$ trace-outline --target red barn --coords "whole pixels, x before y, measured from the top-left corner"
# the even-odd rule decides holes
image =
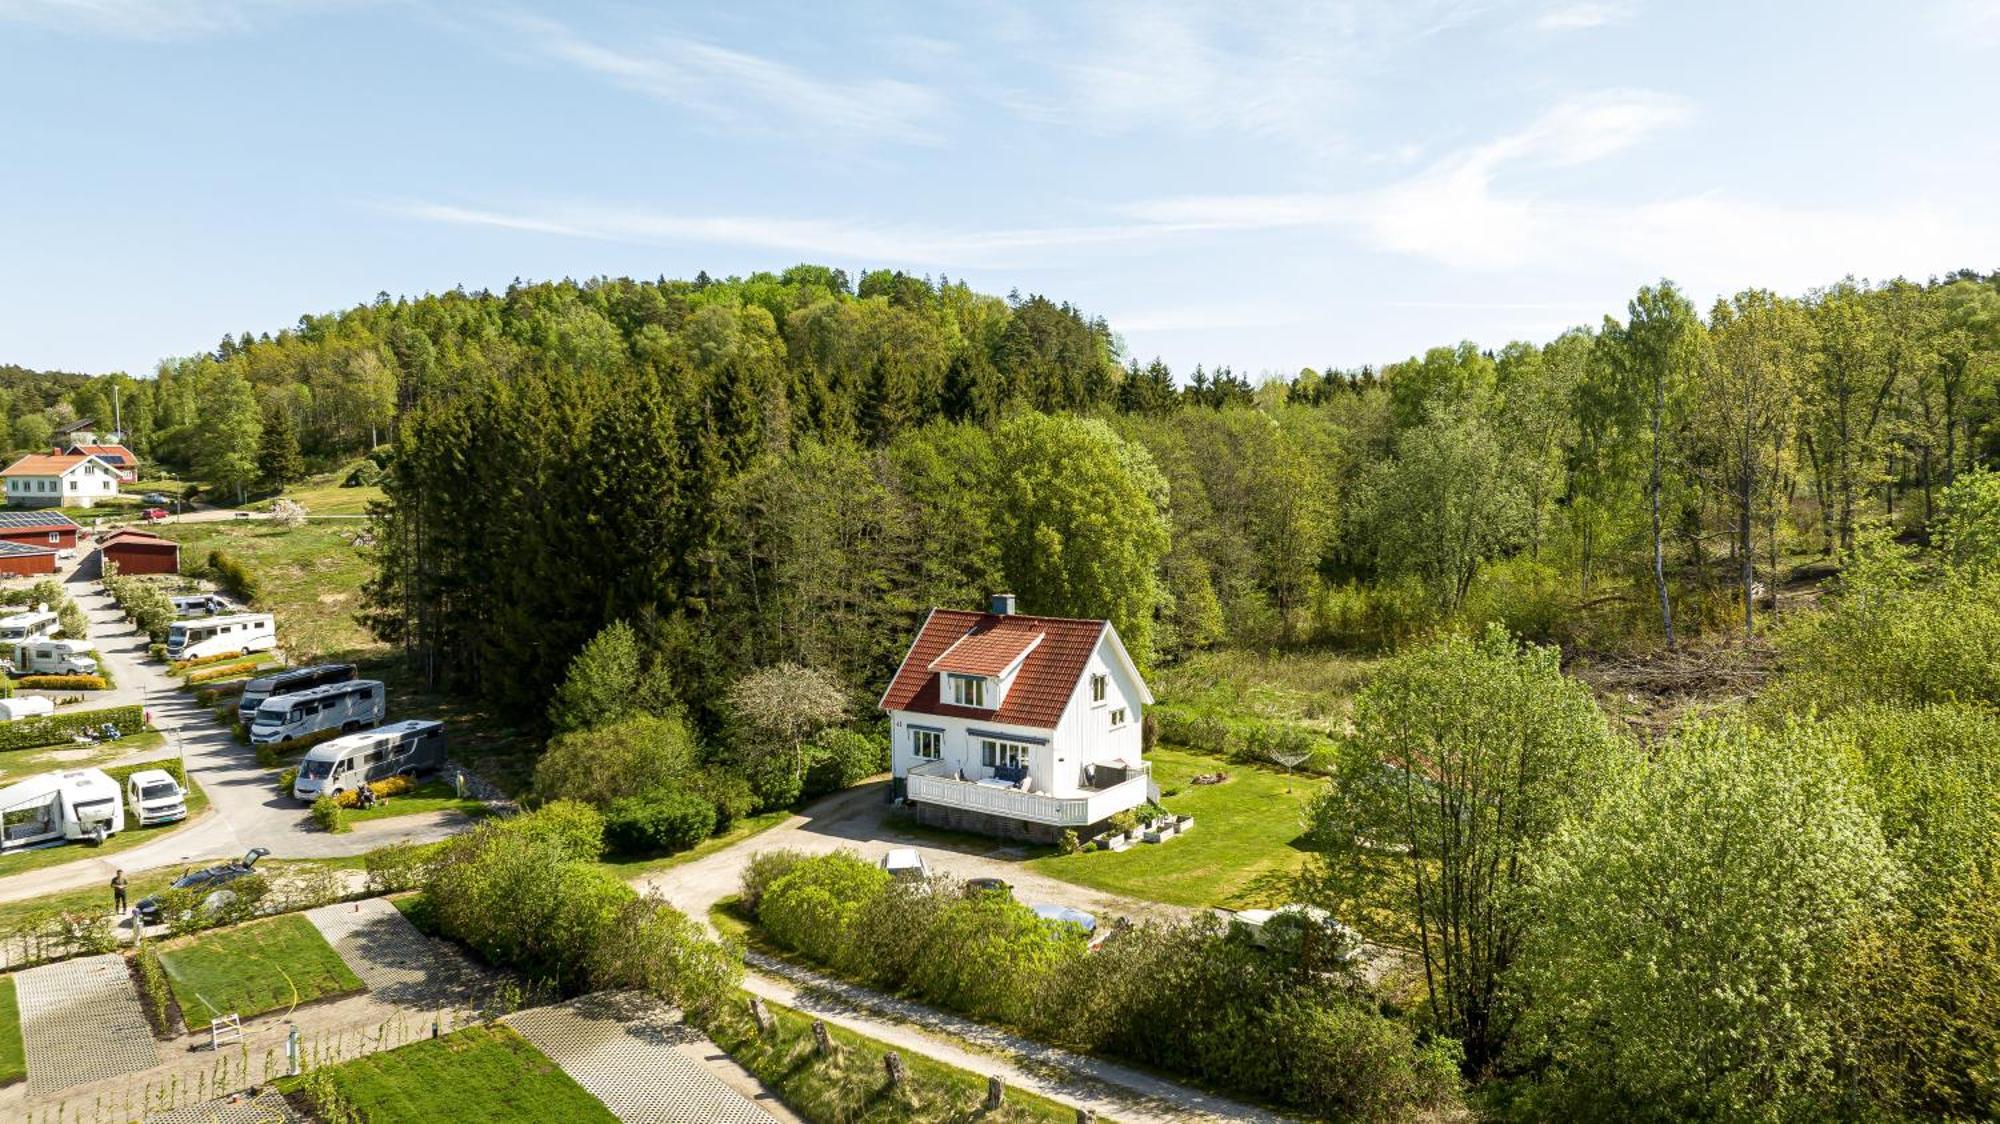
[[[115,563],[119,574],[174,574],[179,572],[178,544],[172,540],[135,528],[122,528],[103,534],[98,543],[104,562]]]
[[[56,572],[57,555],[55,550],[47,547],[32,546],[0,538],[0,576],[33,576],[50,575]]]
[[[28,511],[0,511],[0,540],[30,546],[58,550],[73,549],[77,544],[78,525],[67,516],[51,510],[32,510]]]

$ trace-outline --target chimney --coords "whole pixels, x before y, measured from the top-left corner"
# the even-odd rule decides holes
[[[988,612],[997,615],[1013,615],[1016,611],[1016,596],[1011,593],[998,593],[990,596]]]

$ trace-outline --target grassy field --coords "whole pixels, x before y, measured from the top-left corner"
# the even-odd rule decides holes
[[[295,528],[276,527],[262,521],[167,524],[160,532],[182,544],[184,560],[198,562],[218,548],[241,559],[262,585],[256,607],[276,614],[280,643],[296,664],[331,655],[365,656],[386,651],[354,617],[361,608],[360,588],[373,575],[373,565],[354,540],[366,527],[361,523],[309,524]]]
[[[26,1069],[24,1046],[21,1032],[15,981],[12,975],[0,977],[0,1086],[9,1085],[25,1079]]]
[[[312,515],[364,515],[369,504],[383,498],[381,487],[372,485],[351,487],[340,486],[355,466],[351,463],[332,473],[319,474],[286,488],[281,497],[301,503]],[[269,510],[272,501],[261,501],[249,506],[262,510]]]
[[[328,1074],[335,1089],[366,1121],[422,1121],[426,1124],[484,1124],[566,1122],[614,1124],[616,1117],[521,1035],[502,1025],[485,1025],[366,1056],[318,1072]],[[297,1079],[279,1083],[281,1088],[297,1088]]]
[[[1150,684],[1160,704],[1186,714],[1226,719],[1254,718],[1298,724],[1330,736],[1342,733],[1351,708],[1352,695],[1362,686],[1378,661],[1367,657],[1315,652],[1266,654],[1234,650],[1203,652],[1156,672]]]
[[[248,1017],[319,999],[359,991],[364,987],[311,922],[301,915],[290,914],[188,938],[159,953],[189,1030],[204,1029],[216,1014],[233,1013]]]
[[[121,758],[159,749],[165,745],[165,735],[152,729],[114,740],[87,745],[69,744],[0,752],[0,784],[12,783],[30,776],[51,771],[95,767]]]
[[[742,1002],[728,1004],[706,1029],[735,1060],[779,1094],[786,1104],[808,1120],[867,1124],[903,1122],[918,1124],[1072,1124],[1076,1110],[1030,1093],[1009,1088],[1000,1110],[985,1111],[986,1077],[902,1050],[910,1080],[900,1092],[889,1089],[882,1057],[892,1048],[874,1039],[829,1024],[828,1030],[840,1049],[833,1058],[817,1057],[808,1016],[777,1004],[767,1005],[778,1026],[777,1034],[761,1036]]]
[[[1045,875],[1102,890],[1192,907],[1219,906],[1235,909],[1280,904],[1290,899],[1289,883],[1309,857],[1302,845],[1303,815],[1322,782],[1302,774],[1296,777],[1174,749],[1158,748],[1150,755],[1156,780],[1165,795],[1162,805],[1170,811],[1196,817],[1191,832],[1161,845],[1137,845],[1126,851],[1052,855],[1030,860],[1029,865]],[[1196,786],[1187,783],[1192,775],[1227,771],[1230,779],[1220,784]]]
[[[458,799],[450,781],[433,779],[407,793],[385,798],[373,809],[348,809],[346,816],[349,823],[356,823],[443,810],[454,810],[473,817],[487,815],[489,810],[483,802],[475,799]]]
[[[140,828],[128,810],[125,828],[100,845],[74,843],[10,853],[0,857],[0,877],[86,859],[105,859],[118,853],[157,839],[192,822],[208,806],[208,799],[198,784],[190,782],[186,799],[189,814],[185,820]],[[103,908],[109,912],[109,893],[107,889],[96,896],[103,898]]]

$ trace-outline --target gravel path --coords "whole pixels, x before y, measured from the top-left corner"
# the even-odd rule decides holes
[[[420,1010],[473,1009],[492,992],[493,978],[472,963],[454,946],[425,937],[388,900],[375,898],[309,909],[305,915],[378,1000],[402,1007]]]

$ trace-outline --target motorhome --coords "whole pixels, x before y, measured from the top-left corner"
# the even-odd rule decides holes
[[[246,684],[239,698],[239,719],[246,728],[253,724],[256,711],[263,701],[275,695],[291,694],[322,686],[350,681],[355,678],[357,668],[350,664],[324,664],[286,670],[269,676],[253,679]]]
[[[245,654],[273,649],[277,642],[273,617],[269,614],[233,614],[171,623],[165,653],[170,660],[188,660],[228,654]]]
[[[268,698],[259,705],[249,729],[251,744],[258,745],[287,742],[328,730],[354,731],[380,723],[385,715],[385,691],[382,683],[374,680],[354,680]]]
[[[55,708],[53,700],[45,696],[29,695],[22,695],[6,698],[0,698],[0,721],[10,722],[30,718],[46,717],[54,713]]]
[[[43,639],[30,642],[14,644],[9,657],[14,671],[18,674],[73,675],[97,675],[99,670],[90,642],[82,640]]]
[[[100,769],[82,769],[34,776],[0,790],[0,850],[14,850],[69,841],[101,842],[125,827],[118,784]]]
[[[234,607],[229,601],[217,594],[211,593],[196,594],[175,596],[170,599],[177,618],[205,617],[225,613]]]
[[[52,637],[61,632],[59,614],[45,609],[31,611],[0,618],[0,644],[9,644]]]
[[[446,739],[442,723],[434,720],[404,720],[371,731],[343,736],[310,748],[301,763],[292,795],[308,803],[321,796],[356,790],[363,781],[376,781],[399,775],[417,776],[441,768],[446,762]]]
[[[178,821],[187,817],[186,792],[172,774],[162,769],[145,769],[132,773],[127,779],[125,798],[138,825],[145,826]]]

